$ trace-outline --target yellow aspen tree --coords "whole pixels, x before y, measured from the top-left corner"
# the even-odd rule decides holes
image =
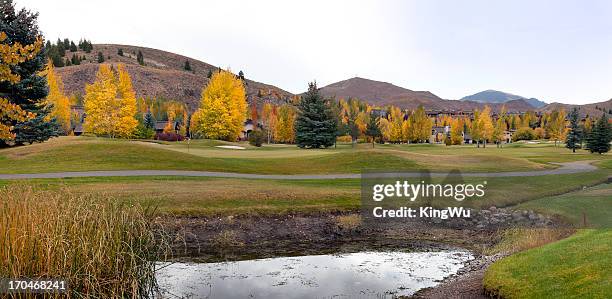
[[[51,112],[48,116],[50,119],[54,117],[60,125],[65,135],[68,135],[71,130],[71,119],[70,100],[64,93],[64,87],[61,78],[54,70],[53,65],[50,60],[47,64],[47,81],[49,89],[48,95],[44,103],[44,104],[52,107]]]
[[[560,110],[556,110],[551,113],[548,121],[546,127],[549,137],[555,141],[555,148],[557,145],[557,141],[564,140],[566,124],[565,118],[566,114],[564,109]]]
[[[382,136],[384,140],[390,141],[391,137],[391,125],[388,119],[383,117],[382,117],[378,120],[377,124],[381,132]]]
[[[102,64],[99,68],[95,81],[91,84],[86,85],[86,93],[84,97],[84,107],[86,115],[84,126],[84,131],[90,133],[101,136],[105,135],[109,137],[114,137],[113,121],[117,121],[117,112],[118,108],[116,104],[117,89],[116,80],[112,70],[108,64]]]
[[[452,119],[450,123],[451,127],[450,137],[451,139],[451,144],[456,145],[461,145],[463,142],[463,123],[461,119],[459,118],[454,118],[456,119]]]
[[[274,137],[275,141],[285,143],[293,143],[295,138],[294,125],[296,114],[296,110],[291,106],[286,104],[279,107],[278,112],[278,119],[276,124],[275,135]]]
[[[477,109],[475,109],[474,112],[474,118],[472,122],[471,121],[470,132],[473,140],[476,141],[477,147],[480,147],[480,142],[482,139],[483,134],[482,123],[480,119],[481,112]]]
[[[204,137],[213,139],[236,140],[243,128],[247,113],[246,92],[242,81],[233,74],[228,71],[222,71],[213,75],[208,85],[203,91],[199,109],[199,122],[197,129]]]
[[[419,106],[410,116],[408,120],[410,123],[410,131],[409,135],[412,141],[417,142],[424,142],[428,140],[431,135],[432,125],[432,121],[428,118],[423,106],[419,104]]]
[[[176,115],[177,115],[175,106],[171,104],[167,106],[166,112],[167,116],[167,122],[163,130],[163,133],[174,133],[175,129],[174,122],[175,124]]]
[[[128,138],[134,134],[138,123],[135,117],[137,111],[135,94],[132,87],[131,80],[129,75],[122,65],[118,65],[118,75],[117,77],[109,65],[103,64],[99,68],[95,82],[86,86],[86,93],[84,99],[84,103],[86,116],[84,126],[84,130],[89,133],[107,136],[113,138],[117,137]]]
[[[262,121],[265,131],[266,131],[267,143],[271,143],[274,136],[274,131],[276,130],[277,120],[276,114],[276,110],[275,106],[268,102],[263,105],[262,117]]]
[[[137,110],[136,97],[129,74],[123,64],[118,64],[118,99],[120,108],[116,125],[117,135],[123,138],[129,138],[134,134],[138,125],[138,121],[135,117]]]
[[[506,128],[506,124],[503,118],[499,117],[496,122],[494,128],[492,138],[492,140],[496,143],[497,147],[501,147],[504,140],[505,132]]]
[[[479,127],[481,131],[481,136],[480,136],[483,142],[483,147],[486,147],[486,144],[488,140],[492,140],[494,131],[494,126],[491,117],[491,110],[490,108],[487,104],[482,111],[481,111],[478,119],[479,125]]]

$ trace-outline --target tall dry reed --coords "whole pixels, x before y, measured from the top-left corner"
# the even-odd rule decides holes
[[[129,205],[100,194],[82,195],[73,194],[66,188],[43,191],[20,185],[11,185],[0,188],[0,277],[62,278],[67,280],[70,288],[69,297],[123,298],[149,297],[155,289],[154,264],[157,252],[150,220],[151,212],[139,206]]]

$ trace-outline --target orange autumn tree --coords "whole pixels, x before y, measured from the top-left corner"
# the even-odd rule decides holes
[[[64,133],[65,134],[69,134],[71,130],[71,121],[70,100],[64,93],[64,86],[61,77],[55,73],[53,65],[50,60],[47,64],[47,80],[49,88],[49,92],[44,104],[50,106],[51,106],[51,113],[47,116],[50,118],[54,117],[60,125]]]
[[[42,43],[40,38],[33,44],[24,46],[18,43],[11,45],[3,43],[8,37],[3,31],[0,35],[0,82],[6,82],[14,83],[20,81],[20,76],[12,72],[11,67],[31,59],[40,51]],[[14,122],[21,122],[33,117],[33,114],[25,111],[15,104],[11,103],[8,99],[0,97],[0,140],[8,141],[14,139],[15,135],[12,131]]]

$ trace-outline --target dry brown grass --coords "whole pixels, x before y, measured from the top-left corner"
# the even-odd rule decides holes
[[[502,239],[496,246],[484,251],[488,254],[493,254],[502,252],[510,254],[542,246],[546,244],[554,242],[567,237],[572,234],[575,230],[566,228],[514,228],[512,229],[508,229],[502,232]]]
[[[26,186],[12,185],[0,189],[0,277],[59,278],[66,279],[70,288],[69,296],[76,297],[115,298],[146,297],[155,289],[154,264],[156,256],[156,249],[147,211],[138,206],[129,206],[106,196],[94,195],[76,195],[66,190],[54,191],[38,191]]]
[[[352,215],[347,215],[337,216],[335,219],[337,224],[341,229],[346,230],[353,230],[360,226],[362,221],[361,216],[357,214],[350,214]]]
[[[235,231],[231,230],[226,230],[224,231],[223,231],[217,235],[211,240],[214,245],[222,249],[224,248],[233,247],[239,247],[244,246],[244,244],[241,240],[239,236]]]

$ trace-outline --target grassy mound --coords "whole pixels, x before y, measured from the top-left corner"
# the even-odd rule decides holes
[[[612,291],[612,254],[612,230],[584,230],[566,239],[505,258],[493,264],[486,272],[483,283],[485,288],[489,294],[506,298],[608,298]]]

